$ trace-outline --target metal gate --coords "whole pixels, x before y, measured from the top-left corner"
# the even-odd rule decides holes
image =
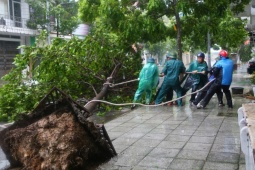
[[[16,48],[20,45],[20,42],[8,41],[0,41],[0,77],[2,77],[8,73],[14,67],[13,63],[14,61],[14,57],[21,52],[20,51],[20,50]]]

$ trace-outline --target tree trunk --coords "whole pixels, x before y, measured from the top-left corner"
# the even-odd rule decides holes
[[[176,8],[177,6],[177,0],[175,0],[173,1],[174,5],[174,11],[176,20],[177,32],[177,47],[178,59],[182,61],[182,41],[181,37],[182,39],[181,30],[181,23],[178,9]]]
[[[112,83],[113,78],[115,77],[117,73],[120,68],[121,64],[117,64],[111,74],[110,77],[107,78],[107,80],[103,86],[102,90],[92,99],[95,100],[99,100],[106,96],[107,92],[109,88],[109,83]],[[89,111],[90,112],[92,112],[96,107],[98,103],[99,102],[93,102],[89,103],[89,104],[85,106],[85,109]]]

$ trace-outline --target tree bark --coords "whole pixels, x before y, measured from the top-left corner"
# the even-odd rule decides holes
[[[173,5],[176,20],[177,34],[177,47],[178,59],[182,61],[182,36],[181,27],[181,23],[178,9],[176,8],[177,6],[177,0],[173,0],[174,7]]]
[[[102,90],[92,99],[95,100],[101,100],[105,95],[106,97],[107,92],[109,88],[109,83],[112,83],[113,78],[115,77],[117,73],[121,66],[121,64],[117,64],[111,74],[110,77],[109,76],[103,86]],[[89,103],[89,104],[85,106],[85,110],[86,108],[89,112],[93,112],[93,111],[96,107],[98,103],[99,102],[93,102]]]

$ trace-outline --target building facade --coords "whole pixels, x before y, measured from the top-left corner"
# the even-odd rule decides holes
[[[17,54],[22,53],[22,51],[16,48],[19,46],[22,45],[30,45],[34,43],[35,39],[34,37],[39,33],[35,30],[27,28],[27,22],[30,18],[29,5],[24,1],[26,0],[0,0],[0,77],[1,77],[8,73],[14,66],[13,64],[14,58]]]

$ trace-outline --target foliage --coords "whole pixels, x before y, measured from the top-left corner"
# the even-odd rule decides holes
[[[252,47],[249,43],[249,45],[242,45],[240,48],[239,53],[240,59],[242,62],[246,62],[250,60],[251,58],[252,51]]]
[[[243,43],[247,36],[247,32],[244,28],[245,25],[243,21],[239,18],[233,17],[233,16],[232,12],[228,10],[227,13],[226,17],[221,20],[219,24],[219,34],[218,34],[213,37],[215,42],[217,39],[217,43],[218,43],[223,47],[230,48],[228,47],[234,48],[238,47]]]
[[[0,89],[0,114],[6,118],[6,114],[9,121],[16,119],[19,113],[32,111],[31,110],[36,106],[40,100],[52,87],[56,86],[64,91],[75,99],[82,98],[91,99],[96,95],[89,84],[93,85],[96,90],[100,91],[104,82],[111,73],[116,64],[121,64],[122,66],[115,80],[117,82],[125,81],[122,76],[129,80],[137,77],[141,66],[141,58],[135,53],[131,47],[123,48],[123,43],[119,42],[118,38],[110,34],[103,34],[98,30],[93,32],[83,40],[75,38],[67,41],[62,39],[55,39],[51,45],[37,46],[26,47],[26,46],[21,47],[24,51],[24,53],[17,56],[14,63],[16,67],[7,75],[3,79],[9,82]],[[106,99],[112,101],[120,102],[132,99],[135,84],[130,83],[127,87],[126,85],[116,87],[111,89]],[[24,75],[24,70],[31,61],[33,65]],[[117,101],[116,96],[121,96]],[[40,63],[37,67],[38,60],[40,60]],[[29,78],[32,73],[33,76]]]
[[[83,22],[94,23],[100,20],[101,24],[105,25],[116,33],[123,33],[123,39],[128,39],[129,41],[146,43],[149,42],[153,44],[164,41],[168,37],[171,39],[176,39],[176,51],[182,50],[197,49],[206,50],[207,38],[207,32],[210,31],[212,44],[217,43],[222,46],[228,46],[228,48],[235,48],[244,38],[244,25],[240,19],[234,18],[233,14],[237,14],[243,11],[245,5],[249,3],[249,0],[243,0],[239,1],[233,0],[224,0],[220,2],[216,0],[211,1],[207,0],[201,2],[197,1],[179,0],[147,0],[139,1],[137,6],[134,5],[136,1],[135,0],[131,1],[125,0],[120,1],[110,0],[98,0],[94,1],[86,0],[81,0],[80,3],[79,13]],[[181,12],[184,16],[180,18],[181,22],[178,25],[178,19]],[[161,25],[162,21],[165,25]],[[223,40],[227,38],[227,42]],[[159,23],[161,26],[157,27]]]
[[[134,43],[141,42],[145,43],[148,42],[155,43],[165,39],[168,29],[164,24],[163,20],[154,15],[153,11],[160,7],[156,4],[152,3],[158,1],[150,1],[149,3],[141,2],[140,8],[133,7],[131,2],[126,0],[122,1],[108,0],[103,1],[97,0],[98,1],[81,0],[80,2],[79,13],[82,21],[97,26],[98,24],[103,25],[110,31],[115,34],[119,37],[129,45]]]
[[[56,1],[55,6],[53,6],[51,11],[50,14],[52,17],[53,15],[56,20],[56,24],[54,26],[54,30],[56,30],[57,34],[67,35],[72,33],[72,32],[77,26],[79,22],[78,17],[78,4],[75,2],[57,3]]]
[[[239,17],[238,19],[233,15],[243,11],[245,5],[250,2],[246,0],[239,1],[231,0],[224,0],[220,2],[215,0],[213,1],[204,1],[204,3],[195,3],[191,1],[186,3],[183,9],[185,15],[182,19],[182,24],[183,36],[186,40],[191,39],[188,41],[192,42],[192,48],[197,48],[206,51],[207,47],[207,34],[209,30],[211,37],[211,43],[213,44],[217,43],[221,46],[229,48],[236,48],[242,43],[245,38],[247,34],[244,28],[244,24]]]
[[[71,33],[77,26],[79,22],[78,17],[78,3],[74,1],[64,0],[61,1],[57,0],[49,1],[49,11],[47,11],[46,2],[46,0],[41,0],[37,1],[33,0],[26,0],[26,1],[30,6],[30,18],[27,22],[27,26],[32,29],[47,29],[47,24],[50,24],[53,29],[53,31],[57,31],[57,35],[61,34],[63,35],[67,35]],[[47,18],[47,14],[49,18],[48,20]]]
[[[46,7],[42,7],[46,5],[45,4],[43,5],[40,3],[36,3],[28,1],[27,1],[30,6],[31,4],[30,9],[30,18],[27,22],[27,27],[33,29],[37,29],[38,27],[42,29],[46,29],[47,28],[47,24],[49,21],[48,19],[47,21],[46,11]]]

